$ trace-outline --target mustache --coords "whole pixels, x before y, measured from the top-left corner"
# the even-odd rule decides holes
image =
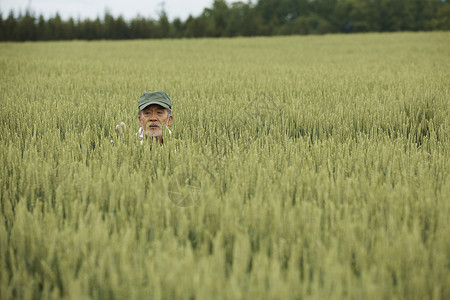
[[[146,126],[147,129],[150,127],[156,126],[157,127],[161,129],[162,129],[162,125],[158,123],[150,123],[152,122],[146,124]]]

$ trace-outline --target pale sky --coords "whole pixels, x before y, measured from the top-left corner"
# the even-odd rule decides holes
[[[54,17],[57,11],[62,19],[66,20],[70,17],[83,19],[87,18],[94,19],[97,17],[103,18],[106,8],[115,17],[122,15],[125,19],[129,20],[139,15],[143,17],[157,19],[158,17],[158,11],[161,11],[161,3],[165,2],[164,7],[170,21],[177,17],[185,21],[190,14],[195,17],[199,16],[206,7],[211,8],[214,0],[108,0],[110,1],[102,0],[0,0],[0,12],[2,12],[3,18],[6,18],[10,11],[13,10],[16,16],[20,12],[24,13],[28,7],[37,16],[42,13],[45,18]],[[227,0],[229,4],[237,1]],[[247,3],[247,0],[242,1]]]

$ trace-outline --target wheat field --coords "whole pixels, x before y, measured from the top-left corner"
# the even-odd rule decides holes
[[[438,32],[257,38],[15,43],[0,43],[0,178],[1,217],[0,226],[0,299],[430,299],[450,299],[450,32]],[[140,143],[138,137],[137,100],[144,91],[166,90],[174,102],[172,136],[166,135],[164,144]],[[117,137],[114,127],[122,121],[128,125],[124,140]],[[185,148],[175,143],[174,138],[184,140]]]

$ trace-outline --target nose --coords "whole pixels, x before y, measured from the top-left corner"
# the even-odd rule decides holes
[[[150,116],[149,121],[157,121],[156,114],[152,113]]]

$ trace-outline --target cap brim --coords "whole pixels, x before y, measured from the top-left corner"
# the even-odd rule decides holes
[[[164,108],[171,108],[168,105],[162,102],[157,101],[153,101],[153,102],[146,103],[139,107],[140,110],[142,110],[151,105],[154,104],[158,105]]]

